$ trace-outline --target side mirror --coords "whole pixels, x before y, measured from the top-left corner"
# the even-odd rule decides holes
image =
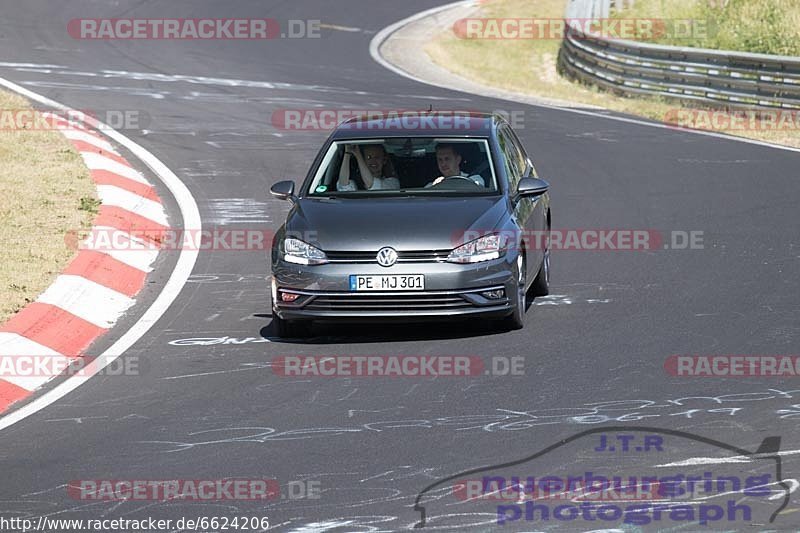
[[[270,193],[277,198],[285,200],[288,199],[294,201],[295,198],[294,193],[294,189],[295,185],[294,181],[286,180],[275,183],[270,189]]]
[[[517,187],[517,192],[520,197],[540,196],[549,190],[549,183],[544,180],[536,178],[527,177],[520,180]]]

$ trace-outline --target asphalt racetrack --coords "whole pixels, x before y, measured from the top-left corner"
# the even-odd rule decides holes
[[[534,531],[603,529],[619,522],[583,518],[531,522],[508,506],[502,526],[494,516],[503,502],[473,502],[440,492],[463,472],[523,460],[586,430],[599,430],[538,456],[513,475],[564,475],[571,468],[606,476],[683,469],[683,474],[737,470],[737,475],[767,475],[773,498],[755,495],[750,520],[744,514],[708,520],[703,529],[796,529],[800,524],[792,479],[800,477],[800,385],[791,377],[672,377],[664,368],[668,357],[678,354],[792,355],[798,353],[800,274],[798,153],[737,141],[475,96],[418,83],[385,69],[369,56],[370,39],[389,24],[442,3],[434,1],[194,1],[6,0],[2,4],[0,76],[79,110],[137,110],[147,122],[121,131],[161,159],[185,183],[197,203],[204,228],[278,230],[291,204],[269,197],[269,186],[282,179],[302,180],[328,131],[277,128],[274,117],[288,109],[453,109],[506,110],[524,118],[515,128],[551,189],[554,229],[655,230],[670,244],[674,232],[702,232],[702,246],[684,249],[553,251],[551,296],[533,301],[523,330],[502,333],[473,323],[323,325],[306,341],[280,341],[270,328],[269,251],[201,251],[191,277],[170,309],[125,355],[142,361],[138,376],[98,376],[46,408],[0,432],[0,517],[167,519],[173,520],[206,517],[268,517],[270,531],[393,531],[413,528],[421,519],[417,498],[426,503],[426,529]],[[75,40],[67,32],[68,20],[83,18],[264,18],[323,21],[319,37],[261,41]],[[522,360],[522,371],[465,377],[339,377],[281,376],[269,366],[277,357],[294,356],[461,355],[480,357],[488,370]],[[214,480],[276,479],[282,496],[265,501],[233,498],[204,501],[86,499],[69,489],[78,480]],[[165,261],[133,312],[144,310],[169,274],[169,256]],[[635,449],[603,453],[600,436],[634,435]],[[695,522],[675,517],[629,528],[698,530]],[[159,190],[175,223],[180,227],[180,215],[166,190]],[[770,437],[761,457],[741,459],[742,450],[754,452]],[[97,349],[106,347],[126,328],[124,322]],[[736,456],[741,462],[708,459]]]

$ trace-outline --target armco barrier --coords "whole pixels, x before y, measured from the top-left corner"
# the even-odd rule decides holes
[[[685,47],[664,46],[619,39],[607,39],[598,35],[583,32],[574,22],[569,27],[560,49],[558,61],[559,71],[568,77],[623,95],[657,95],[714,107],[781,109],[800,110],[800,58]],[[613,0],[570,0],[565,17],[569,20],[607,18],[615,6]]]

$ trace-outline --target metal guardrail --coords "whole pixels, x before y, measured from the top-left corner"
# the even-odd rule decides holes
[[[782,109],[800,110],[800,58],[685,47],[664,46],[619,39],[610,39],[583,31],[577,24],[570,24],[557,58],[559,71],[570,78],[623,95],[657,95],[716,107]],[[624,4],[626,0],[570,0],[566,14],[566,19],[607,19],[617,4]]]

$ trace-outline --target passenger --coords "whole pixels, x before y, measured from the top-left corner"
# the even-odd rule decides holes
[[[482,176],[478,175],[469,175],[460,169],[462,158],[458,144],[454,143],[438,143],[435,149],[436,153],[438,168],[442,174],[434,180],[426,185],[425,188],[433,186],[452,176],[459,176],[470,179],[477,185],[481,187],[485,187],[485,182]]]
[[[355,156],[362,179],[367,190],[379,190],[400,189],[399,180],[395,177],[387,177],[386,174],[393,174],[391,161],[382,144],[364,145],[363,152],[358,145],[346,145],[337,185],[337,191],[356,191],[357,187],[355,182],[350,179],[350,165],[351,157]]]

